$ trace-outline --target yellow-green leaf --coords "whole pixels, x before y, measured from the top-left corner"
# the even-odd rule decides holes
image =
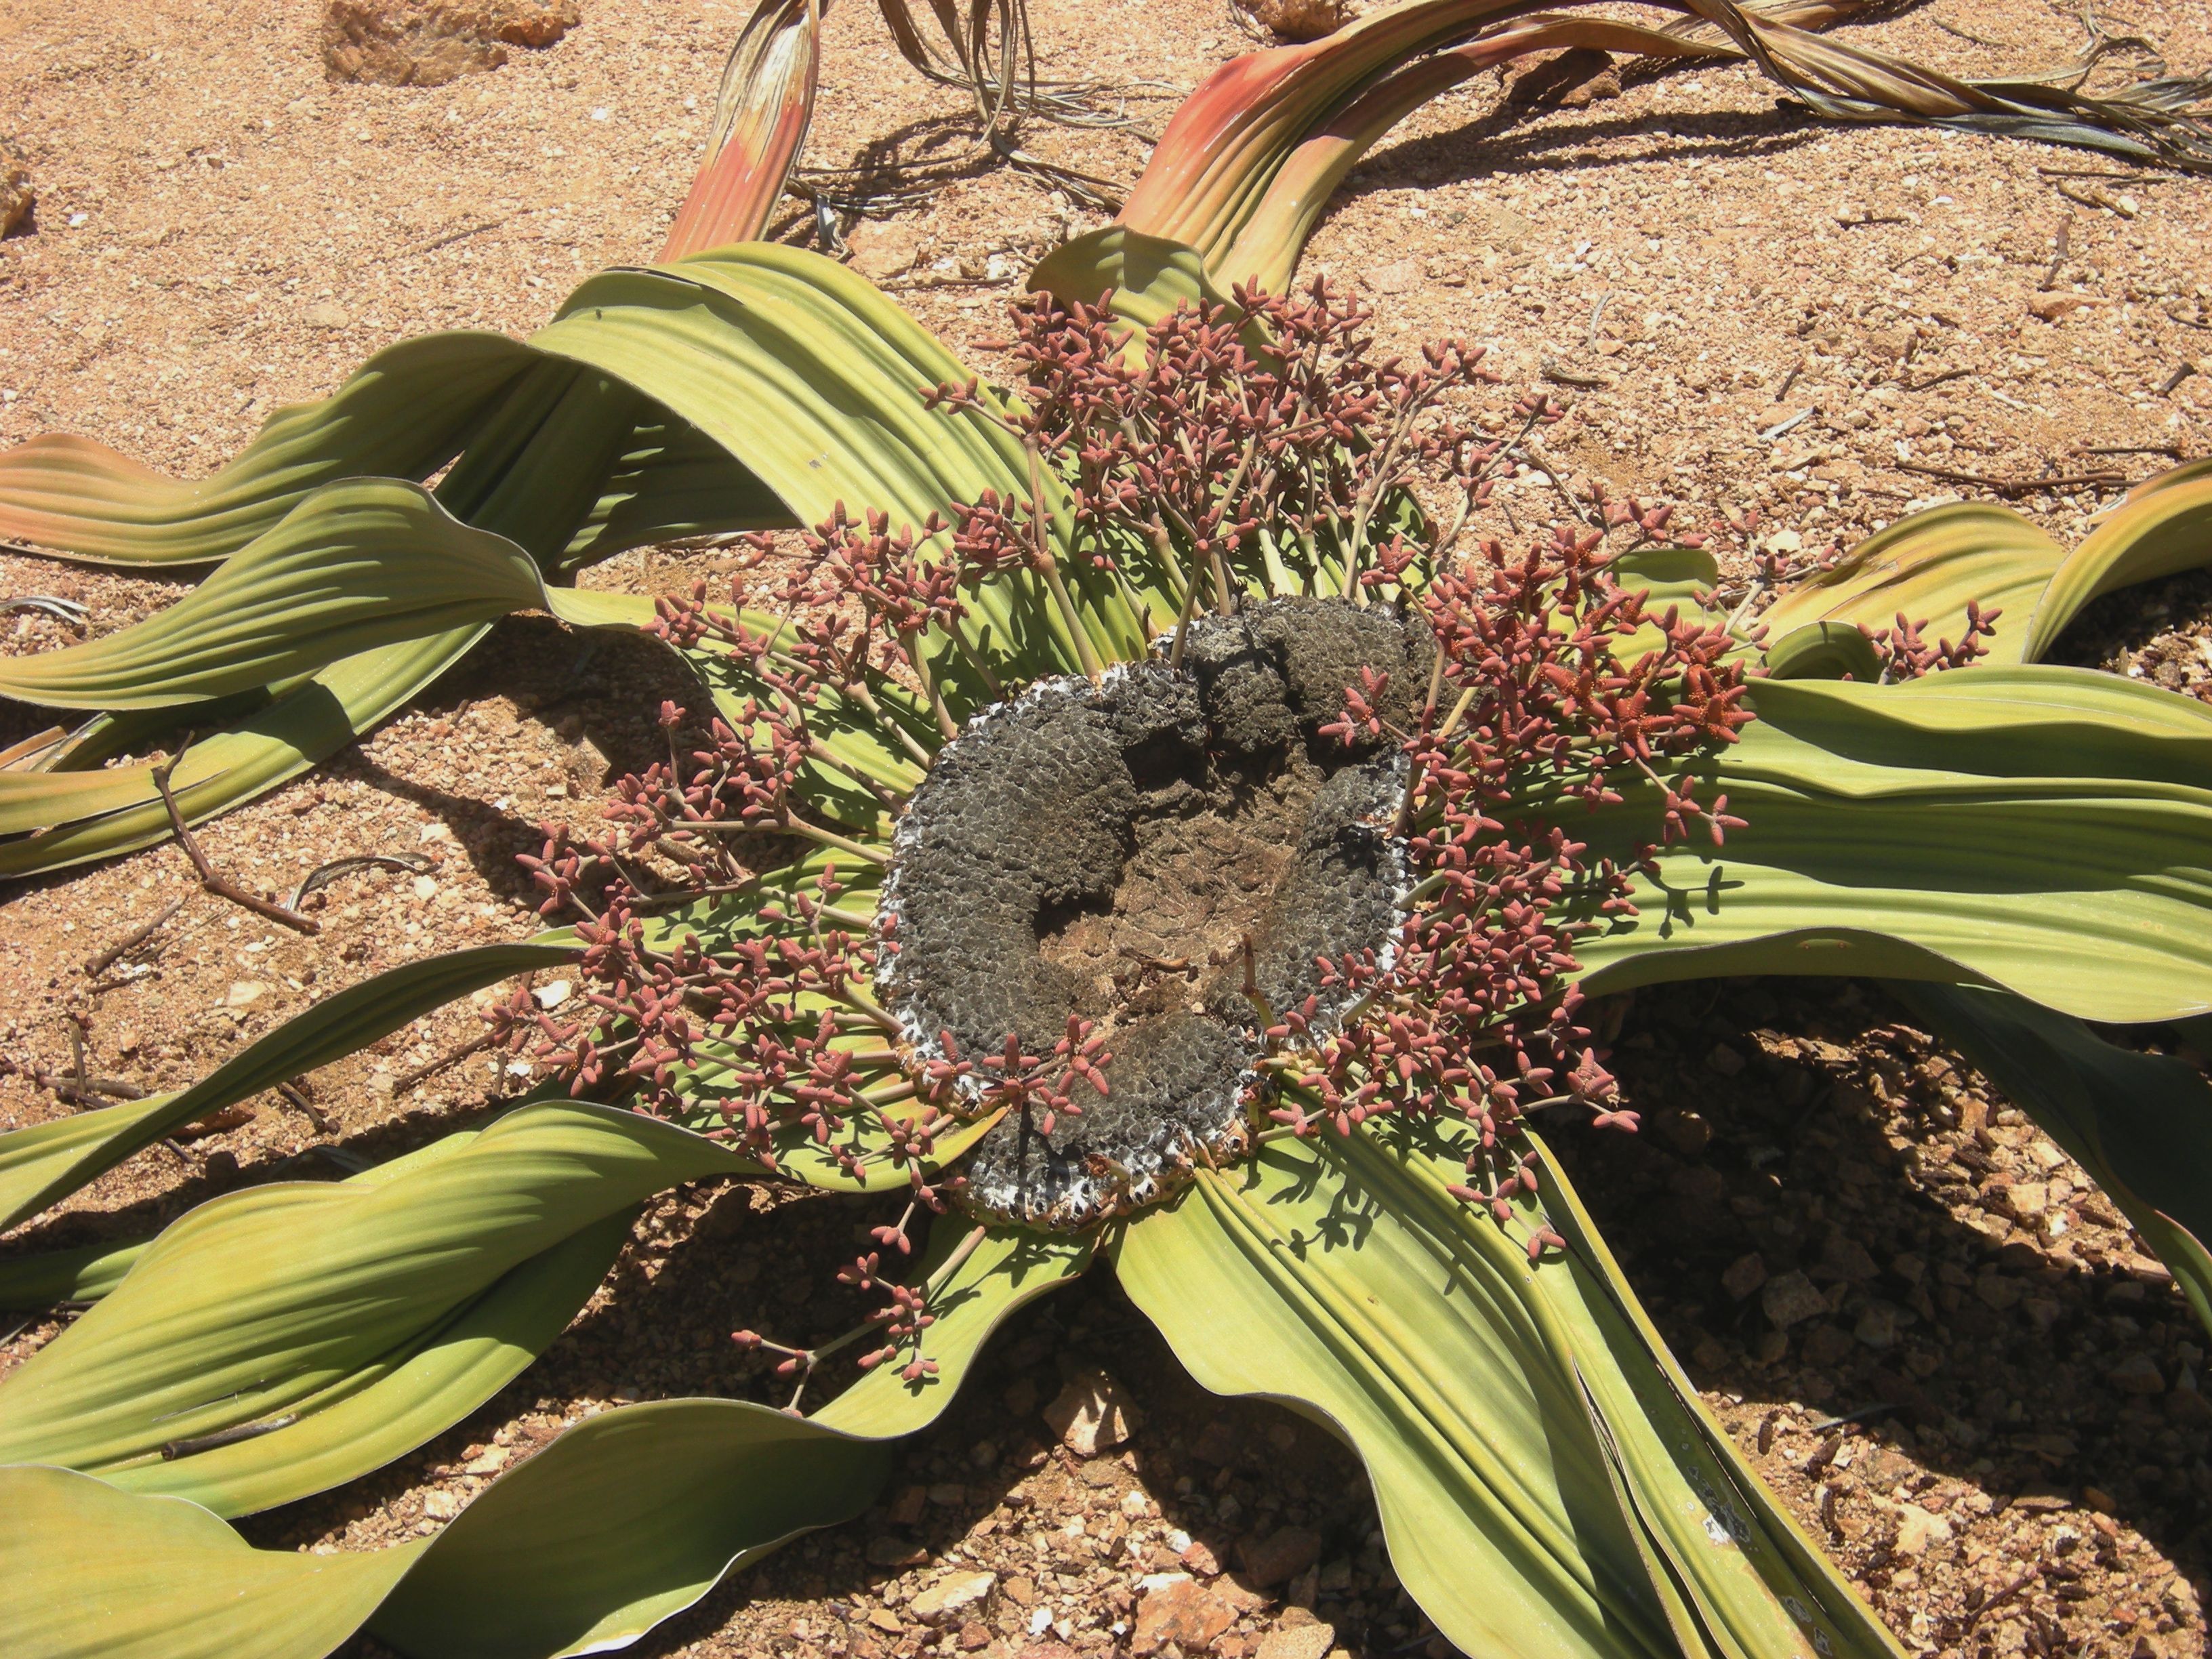
[[[518,609],[557,609],[532,559],[514,542],[457,522],[416,484],[387,479],[353,479],[325,486],[304,497],[282,521],[238,553],[186,597],[143,621],[105,636],[0,662],[0,695],[52,707],[123,709],[185,705],[247,691],[378,647],[479,626]]]
[[[574,960],[577,949],[558,933],[533,943],[482,947],[410,963],[332,995],[257,1040],[191,1087],[0,1134],[0,1227],[13,1225],[173,1128],[353,1052],[445,1002],[514,975]]]
[[[375,1553],[311,1554],[254,1549],[210,1512],[184,1500],[125,1493],[95,1479],[58,1468],[0,1467],[0,1585],[7,1610],[6,1646],[12,1659],[322,1659],[353,1633],[422,1552],[419,1541]]]
[[[1669,979],[1743,973],[1850,974],[1996,985],[2084,1018],[2124,1022],[2179,1018],[2212,1007],[2212,708],[2138,684],[2087,671],[2033,666],[1980,669],[1887,687],[1803,680],[1754,682],[1750,699],[1759,717],[1707,768],[1703,799],[1725,793],[1729,813],[1747,821],[1717,848],[1700,832],[1659,855],[1656,876],[1638,877],[1633,896],[1642,913],[1577,945],[1591,991]],[[1592,815],[1565,806],[1560,822],[1619,857],[1655,835],[1658,808],[1640,785],[1626,803]]]
[[[1451,1196],[1448,1186],[1464,1180],[1465,1136],[1386,1121],[1343,1139],[1274,1143],[1235,1170],[1202,1172],[1179,1202],[1131,1218],[1114,1257],[1122,1284],[1200,1382],[1219,1393],[1262,1395],[1287,1402],[1342,1434],[1366,1463],[1397,1576],[1447,1639],[1466,1652],[1515,1659],[1722,1654],[1894,1656],[1896,1649],[1833,1571],[1797,1541],[1778,1505],[1679,1383],[1609,1261],[1580,1253],[1530,1266],[1528,1240],[1561,1209],[1565,1182],[1547,1162],[1543,1200],[1520,1199],[1506,1224]]]

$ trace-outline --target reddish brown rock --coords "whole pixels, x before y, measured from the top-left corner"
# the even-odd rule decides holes
[[[326,76],[334,81],[429,87],[497,68],[507,61],[509,46],[540,48],[552,45],[580,19],[577,0],[328,0],[323,21],[322,48]]]
[[[1235,1611],[1224,1599],[1186,1574],[1152,1575],[1144,1579],[1130,1650],[1137,1656],[1151,1655],[1172,1642],[1187,1654],[1201,1652],[1235,1622]]]

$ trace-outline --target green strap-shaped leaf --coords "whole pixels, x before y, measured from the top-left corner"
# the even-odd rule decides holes
[[[118,1243],[104,1243],[0,1260],[0,1309],[45,1308],[62,1300],[95,1302],[112,1291],[151,1245],[151,1237]],[[373,1185],[386,1181],[436,1158],[448,1156],[471,1143],[480,1131],[466,1130],[453,1132],[414,1151],[346,1176],[348,1185]]]
[[[2057,1141],[2121,1208],[2173,1273],[2201,1322],[2212,1330],[2212,1259],[2204,1241],[2212,1238],[2212,1084],[2185,1061],[2121,1048],[2100,1039],[2082,1024],[1999,993],[1965,987],[1901,983],[1890,988],[1936,1034],[1966,1056]]]
[[[2002,610],[1983,665],[2008,665],[2039,661],[2087,603],[2118,588],[2212,563],[2212,464],[2200,461],[2171,470],[2137,486],[2105,523],[2070,554],[2012,509],[1989,503],[1963,502],[1938,507],[1899,520],[1863,543],[1832,571],[1792,587],[1763,614],[1774,670],[1808,675],[1850,671],[1871,678],[1864,665],[1826,657],[1810,663],[1796,660],[1813,646],[1805,631],[1816,623],[1886,629],[1899,617],[1927,623],[1928,638],[1960,639],[1966,629],[1966,604]]]
[[[410,963],[332,995],[257,1040],[191,1087],[0,1134],[0,1227],[11,1226],[179,1126],[343,1056],[453,1000],[515,974],[574,961],[577,948],[553,934],[541,942],[481,947]]]
[[[745,463],[805,524],[819,523],[841,502],[855,516],[872,509],[912,526],[987,491],[1026,500],[1031,489],[1027,459],[1015,436],[985,415],[926,407],[922,395],[938,384],[970,380],[968,368],[904,311],[850,270],[805,250],[756,242],[713,250],[651,270],[611,270],[586,281],[531,344],[614,375],[677,414]],[[1030,675],[1073,672],[1080,665],[1070,632],[1032,574],[988,584],[974,598],[988,647]],[[1066,573],[1086,629],[1103,654],[1126,658],[1144,649],[1144,632],[1116,591],[1073,571]],[[1059,487],[1048,475],[1042,481],[1058,513]]]
[[[356,1630],[423,1551],[413,1541],[380,1553],[312,1554],[255,1550],[216,1517],[187,1501],[125,1493],[94,1478],[58,1468],[0,1468],[0,1584],[6,1587],[8,1650],[26,1659],[321,1659]]]
[[[292,1408],[240,1421],[253,1427],[289,1416],[295,1419],[277,1431],[166,1458],[93,1469],[122,1489],[187,1497],[225,1516],[258,1511],[332,1487],[404,1455],[464,1418],[522,1372],[568,1325],[613,1267],[637,1212],[630,1206],[580,1228],[573,1236],[521,1261],[451,1311],[411,1345],[398,1343]],[[0,1393],[0,1423],[4,1423],[6,1398]]]
[[[653,1192],[702,1176],[765,1174],[763,1165],[672,1124],[583,1102],[550,1101],[520,1109],[459,1148],[377,1182],[267,1186],[210,1200],[161,1235],[113,1292],[0,1384],[0,1462],[51,1462],[99,1474],[125,1489],[186,1497],[226,1516],[252,1512],[326,1489],[403,1455],[475,1408],[523,1369],[588,1298],[620,1250],[635,1205]],[[988,1329],[966,1315],[969,1304],[1012,1306],[1056,1282],[1087,1248],[1009,1231],[972,1246],[932,1301],[946,1328],[932,1357],[963,1370]],[[892,1367],[837,1404],[839,1426],[878,1437],[893,1435],[942,1385],[900,1382]]]
[[[2027,627],[2027,659],[2038,659],[2048,651],[2070,621],[2094,599],[2119,588],[2212,564],[2212,460],[2202,460],[2173,469],[2136,487],[2116,511],[2057,568],[2038,601]]]
[[[843,689],[824,686],[806,714],[809,731],[836,759],[900,797],[913,791],[924,774],[915,751],[933,756],[944,739],[904,687],[886,680],[873,696],[876,709],[865,708]],[[778,706],[748,665],[726,653],[695,648],[684,652],[687,662],[710,690],[717,714],[734,730],[757,742],[767,738],[767,712]],[[814,758],[793,789],[804,804],[829,817],[865,830],[884,817],[884,803],[878,796],[836,765]],[[748,629],[774,627],[772,619],[748,615],[742,619]],[[900,739],[901,732],[914,743],[913,750]],[[757,712],[748,720],[748,704]]]
[[[918,785],[923,775],[921,764],[896,734],[903,731],[924,755],[932,754],[943,739],[919,698],[904,686],[884,675],[872,692],[872,711],[841,687],[821,685],[806,716],[809,736],[830,750],[835,763],[815,757],[793,790],[798,800],[825,815],[866,830],[884,817],[883,800],[842,769],[851,768],[901,797]],[[761,738],[767,726],[765,715],[748,720],[744,706],[750,701],[763,709],[775,706],[774,694],[732,653],[711,645],[678,649],[678,653],[714,697],[716,713],[737,732]],[[643,630],[656,621],[655,600],[595,589],[557,591],[560,616],[579,626],[617,626]],[[791,629],[783,620],[746,610],[737,617],[750,635],[774,642],[787,640]],[[842,861],[848,879],[854,874],[849,857]]]
[[[1778,679],[1807,678],[1850,679],[1870,684],[1881,679],[1882,665],[1872,639],[1855,624],[1824,620],[1796,626],[1766,647],[1763,662],[1769,677]]]
[[[422,480],[465,449],[468,452],[439,489],[453,512],[530,544],[543,560],[560,552],[567,567],[665,537],[788,524],[790,515],[748,470],[682,422],[605,384],[581,386],[575,364],[544,358],[526,344],[501,336],[457,331],[404,341],[374,356],[329,399],[279,409],[243,452],[208,480],[173,481],[106,447],[74,435],[40,436],[0,454],[0,532],[65,557],[143,568],[216,562],[247,546],[316,489],[349,477]],[[568,526],[550,524],[547,486]],[[523,532],[535,523],[550,548]]]
[[[1090,1243],[994,1226],[931,1295],[939,1319],[924,1331],[921,1353],[939,1364],[933,1378],[908,1385],[894,1365],[879,1366],[809,1420],[726,1401],[678,1401],[622,1408],[590,1420],[496,1483],[448,1528],[372,1623],[377,1635],[414,1659],[535,1659],[617,1648],[696,1602],[727,1573],[801,1531],[848,1518],[870,1503],[886,1468],[885,1443],[929,1425],[955,1395],[975,1353],[1013,1309],[1080,1272],[1090,1258]],[[969,1231],[955,1215],[938,1221],[922,1273],[934,1283]]]
[[[927,1427],[956,1395],[971,1360],[1008,1312],[1083,1269],[1089,1243],[993,1228],[936,1286],[921,1354],[939,1363],[933,1379],[908,1385],[894,1367],[878,1367],[811,1421],[742,1401],[693,1398],[620,1407],[586,1419],[501,1477],[434,1539],[372,1553],[308,1556],[249,1550],[208,1512],[175,1499],[125,1493],[91,1478],[48,1468],[0,1468],[0,1514],[34,1516],[51,1545],[13,1551],[10,1529],[0,1528],[0,1605],[40,1601],[42,1616],[11,1628],[11,1658],[321,1659],[370,1617],[378,1637],[414,1659],[538,1659],[618,1649],[696,1602],[727,1573],[799,1533],[849,1518],[872,1501],[889,1466],[888,1438]],[[285,1601],[263,1618],[234,1586],[286,1586],[313,1571],[353,1594],[325,1594],[327,1617],[310,1621]],[[946,1217],[923,1269],[942,1268],[966,1242],[967,1228]],[[46,1593],[65,1581],[72,1595]]]
[[[100,444],[70,435],[36,438],[0,455],[0,536],[15,537],[70,557],[138,566],[184,565],[222,560],[276,524],[312,489],[348,477],[422,478],[453,458],[533,361],[529,348],[498,334],[444,332],[401,343],[375,355],[328,400],[281,407],[237,458],[205,481],[174,482]]]
[[[1110,293],[1113,312],[1141,330],[1151,327],[1181,306],[1226,302],[1230,295],[1215,285],[1199,252],[1185,244],[1114,223],[1078,237],[1051,251],[1030,270],[1027,290],[1049,294],[1063,304],[1096,305]]]
[[[893,303],[840,265],[799,251],[755,246],[718,250],[656,272],[615,271],[591,280],[528,348],[501,342],[513,371],[485,386],[469,420],[468,447],[436,492],[456,517],[514,540],[547,568],[572,568],[571,553],[673,523],[788,522],[791,511],[817,520],[842,500],[856,512],[877,506],[915,524],[985,489],[1027,495],[1027,461],[1012,436],[982,416],[924,407],[922,392],[941,380],[966,380],[965,368]],[[471,629],[384,647],[341,660],[240,723],[204,734],[178,778],[179,805],[191,823],[216,815],[322,759],[417,692],[473,642]],[[0,875],[38,872],[160,841],[168,822],[143,764],[106,771],[0,774],[0,831],[40,831],[0,848]],[[990,584],[972,624],[983,653],[1024,675],[1073,668],[1073,636],[1035,579]],[[280,489],[258,450],[238,464],[253,512],[191,536],[193,557],[222,556],[269,527],[367,441],[349,428],[301,440],[325,459]],[[190,499],[132,472],[131,489],[79,526],[76,544],[152,546],[194,512]],[[1145,631],[1114,586],[1079,570],[1066,573],[1081,623],[1103,657],[1129,657],[1145,649]],[[437,351],[425,341],[420,352],[379,369],[374,418],[406,424],[405,381],[425,409],[435,406]],[[944,641],[933,647],[963,708],[982,695]],[[672,430],[684,434],[668,468],[639,464],[639,437],[670,443]],[[342,397],[299,416],[296,424],[340,427]],[[704,444],[727,458],[720,465],[702,458]]]
[[[0,1309],[40,1309],[64,1300],[94,1301],[112,1291],[143,1253],[148,1242],[142,1239],[122,1244],[97,1243],[68,1249],[0,1259]]]
[[[1177,1204],[1136,1216],[1119,1236],[1115,1264],[1125,1287],[1200,1382],[1219,1393],[1267,1395],[1315,1417],[1348,1439],[1366,1464],[1398,1577],[1448,1640],[1469,1653],[1542,1659],[1582,1656],[1892,1655],[1897,1650],[1841,1580],[1790,1533],[1777,1504],[1676,1383],[1654,1338],[1622,1310],[1630,1296],[1608,1262],[1576,1255],[1530,1267],[1526,1245],[1546,1214],[1525,1197],[1505,1224],[1450,1196],[1448,1185],[1466,1179],[1458,1139],[1400,1127],[1336,1140],[1273,1144],[1237,1170],[1203,1172]],[[1547,1167],[1547,1203],[1559,1205],[1560,1177]]]
[[[481,638],[485,629],[476,626],[381,647],[338,663],[225,729],[198,735],[172,779],[179,809],[189,823],[203,822],[311,768],[372,727],[444,672]],[[153,763],[141,762],[112,768],[48,772],[0,772],[0,832],[21,837],[0,844],[0,877],[24,876],[125,852],[167,839],[171,820],[152,778]]]
[[[109,635],[0,663],[0,694],[52,707],[124,709],[189,704],[249,690],[380,647],[478,626],[516,610],[557,607],[529,556],[514,542],[455,521],[418,485],[389,479],[354,479],[324,487],[304,498],[283,520],[227,561],[207,581],[167,610]]]
[[[1824,1659],[1841,1654],[1896,1656],[1899,1650],[1891,1634],[1735,1449],[1725,1429],[1708,1411],[1649,1317],[1549,1148],[1534,1134],[1549,1188],[1540,1207],[1565,1241],[1580,1283],[1580,1295],[1559,1300],[1585,1352],[1607,1352],[1611,1366],[1576,1362],[1621,1494],[1632,1503],[1647,1563],[1662,1565],[1677,1594],[1676,1632],[1686,1651],[1699,1650],[1692,1634],[1711,1633],[1718,1651],[1754,1656],[1807,1647]],[[1759,1582],[1755,1589],[1729,1553],[1726,1535]],[[1775,1630],[1771,1613],[1777,1604],[1797,1630]]]
[[[849,269],[802,249],[754,242],[720,248],[651,270],[611,270],[586,279],[529,343],[539,351],[589,365],[638,389],[744,462],[803,522],[823,520],[841,500],[855,515],[870,507],[913,525],[987,489],[1028,490],[1020,444],[996,423],[977,416],[926,409],[921,394],[942,380],[966,380],[966,368],[903,310]]]
[[[1624,663],[1633,663],[1644,653],[1662,648],[1667,641],[1660,624],[1672,611],[1681,620],[1708,627],[1725,625],[1729,613],[1711,603],[1720,574],[1713,556],[1699,548],[1662,546],[1631,550],[1607,561],[1606,570],[1626,592],[1644,592],[1646,622],[1613,645],[1614,654]]]
[[[939,1366],[936,1374],[908,1382],[897,1364],[881,1364],[813,1415],[813,1421],[853,1434],[889,1439],[915,1432],[933,1420],[991,1334],[1012,1311],[1084,1272],[1095,1249],[1092,1236],[1045,1233],[1009,1225],[976,1225],[953,1212],[936,1219],[920,1276],[931,1285],[930,1309],[937,1320],[926,1332],[921,1352]],[[948,1272],[945,1264],[964,1250],[961,1261]]]
[[[2012,509],[1989,503],[1962,502],[1935,507],[1899,520],[1859,544],[1832,571],[1795,586],[1759,617],[1770,640],[1779,644],[1798,630],[1818,622],[1884,630],[1901,614],[1912,622],[1928,621],[1929,639],[1964,637],[1967,602],[2004,611],[1989,643],[1991,663],[2016,664],[2035,659],[2029,616],[2068,555],[2056,542]]]
[[[2129,1022],[2183,1018],[2212,1007],[2212,711],[2185,699],[2086,670],[1993,668],[1887,687],[1806,681],[1755,681],[1750,698],[1759,716],[1707,771],[1705,800],[1724,791],[1729,813],[1747,821],[1717,848],[1700,835],[1663,853],[1633,894],[1643,914],[1576,946],[1591,990],[1721,973],[1838,973],[1997,985],[2083,1018]],[[1638,787],[1626,805],[1590,816],[1568,807],[1559,821],[1623,858],[1656,830],[1657,805]]]
[[[552,565],[559,574],[575,571],[632,547],[715,533],[769,529],[790,525],[793,515],[756,475],[688,423],[671,416],[640,423],[608,477],[591,513]]]
[[[1647,609],[1659,613],[1672,606],[1718,620],[1726,613],[1713,609],[1709,601],[1721,578],[1715,556],[1701,547],[1653,546],[1627,550],[1607,560],[1603,569],[1624,591],[1647,592]]]
[[[582,1102],[526,1106],[456,1152],[378,1184],[278,1184],[227,1195],[202,1206],[161,1234],[118,1288],[0,1384],[0,1462],[58,1463],[105,1474],[124,1487],[185,1496],[228,1515],[287,1502],[361,1474],[410,1449],[487,1399],[562,1328],[611,1266],[627,1224],[602,1225],[655,1191],[706,1175],[760,1174],[760,1166],[674,1125]],[[265,1433],[178,1455],[176,1447],[291,1419]]]
[[[434,1540],[370,1621],[376,1636],[411,1659],[539,1659],[617,1650],[696,1602],[727,1574],[799,1534],[851,1518],[872,1503],[891,1465],[885,1443],[849,1437],[760,1405],[696,1398],[621,1407],[581,1423],[482,1494]]]

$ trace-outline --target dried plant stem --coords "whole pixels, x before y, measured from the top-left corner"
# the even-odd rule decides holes
[[[188,901],[181,896],[161,909],[152,918],[117,943],[86,962],[82,969],[88,979],[97,980],[116,963],[138,949],[181,910]]]
[[[2001,478],[1952,469],[1901,461],[1895,464],[1899,471],[1947,482],[1968,485],[2000,494],[2021,495],[2048,490],[2096,486],[2109,487],[2123,485],[2129,482],[2125,474],[2113,470],[2045,477]]]
[[[319,935],[319,924],[283,905],[252,894],[217,872],[185,823],[173,793],[172,776],[191,741],[188,733],[173,756],[153,769],[151,775],[169,817],[173,835],[198,872],[204,890],[225,898],[259,915],[311,937]]]
[[[428,1079],[491,1046],[497,1039],[495,1033],[486,1032],[404,1073],[394,1085],[394,1095],[404,1093]]]

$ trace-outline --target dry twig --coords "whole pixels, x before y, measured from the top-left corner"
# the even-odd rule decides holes
[[[188,733],[173,755],[154,769],[151,775],[169,816],[173,835],[198,873],[203,890],[228,899],[256,914],[309,936],[319,935],[319,924],[287,907],[254,895],[216,872],[185,823],[176,801],[170,780],[191,739]]]
[[[97,980],[125,957],[137,951],[183,908],[188,901],[181,896],[156,913],[152,918],[117,943],[86,961],[82,969],[88,979]]]
[[[1895,464],[1899,471],[1947,482],[1968,485],[2004,495],[2024,495],[2064,489],[2124,485],[2129,480],[2124,473],[2112,471],[2026,478],[2003,478],[1937,466],[1901,461]]]

